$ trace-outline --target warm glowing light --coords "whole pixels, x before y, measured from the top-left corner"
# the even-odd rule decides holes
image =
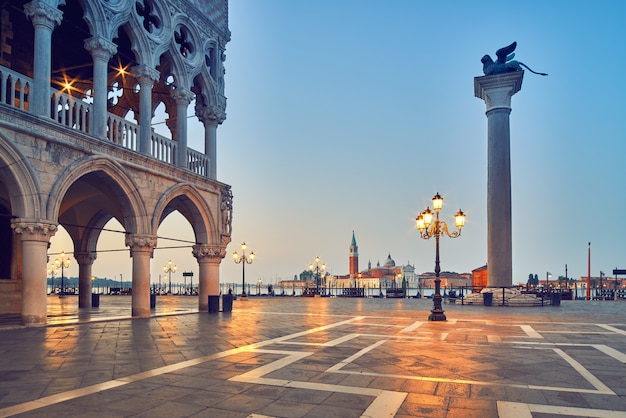
[[[242,252],[243,251],[245,251],[247,247],[245,242],[244,241],[241,245]]]
[[[233,254],[233,258],[236,262],[239,258],[239,255],[236,250]]]
[[[423,213],[423,218],[425,226],[427,227],[431,224],[433,216],[433,212],[427,207],[427,208]]]
[[[251,252],[249,255],[249,257],[251,261],[254,260],[255,256],[254,252]]]
[[[420,213],[416,219],[416,223],[417,227],[420,231],[423,231],[425,228],[424,219],[422,213]]]
[[[464,226],[465,220],[465,215],[460,208],[459,210],[455,215],[455,222],[456,226],[460,229]]]
[[[441,210],[443,203],[443,199],[438,193],[432,198],[433,206],[434,210],[438,212],[440,210]]]

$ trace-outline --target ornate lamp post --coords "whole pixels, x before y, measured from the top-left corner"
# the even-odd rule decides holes
[[[235,251],[233,254],[234,263],[238,264],[242,264],[242,291],[241,296],[246,298],[245,285],[245,265],[253,263],[255,257],[254,252],[250,252],[247,256],[246,253],[247,246],[244,241],[241,245],[242,254],[240,255]]]
[[[326,264],[322,263],[320,267],[320,257],[316,255],[315,261],[315,265],[312,263],[309,264],[309,268],[310,270],[315,272],[316,282],[316,293],[320,295],[321,281],[321,277],[320,272],[322,273],[324,272],[326,268]]]
[[[173,264],[171,259],[170,259],[167,264],[163,266],[164,273],[168,273],[168,278],[169,282],[168,287],[169,287],[168,294],[172,295],[171,290],[171,276],[172,272],[176,272],[177,268],[178,267],[174,264]]]
[[[424,212],[420,213],[416,219],[417,227],[419,229],[420,235],[423,239],[435,238],[436,246],[435,269],[435,294],[433,298],[433,302],[434,306],[428,319],[432,321],[445,321],[446,317],[442,308],[442,298],[440,292],[440,272],[439,241],[440,237],[446,235],[451,238],[456,238],[460,236],[465,220],[465,215],[460,209],[455,215],[455,223],[458,230],[450,233],[446,222],[439,219],[439,213],[443,204],[443,198],[437,193],[432,200],[433,206],[435,213],[435,218],[433,221],[433,213],[428,207]]]
[[[64,282],[64,268],[68,268],[70,266],[71,262],[70,257],[66,255],[64,251],[62,251],[59,257],[56,258],[54,263],[58,270],[58,267],[61,267],[61,288],[60,292],[59,297],[64,297],[65,295]]]

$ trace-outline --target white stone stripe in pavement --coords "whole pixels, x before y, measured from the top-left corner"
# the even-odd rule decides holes
[[[606,410],[574,407],[532,404],[521,403],[501,401],[497,401],[498,416],[502,418],[533,418],[532,413],[536,413],[556,415],[596,418],[622,418],[626,417],[626,413],[622,411]]]

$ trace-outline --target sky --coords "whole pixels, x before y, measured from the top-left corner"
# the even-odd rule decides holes
[[[231,38],[226,51],[227,120],[218,128],[218,180],[233,186],[233,238],[220,269],[221,283],[241,282],[241,266],[234,263],[231,255],[244,241],[257,257],[246,269],[246,281],[269,283],[298,275],[319,255],[332,275],[347,274],[350,242],[354,231],[359,251],[359,269],[385,261],[389,253],[398,265],[410,263],[420,273],[434,270],[435,242],[421,239],[415,227],[415,217],[428,206],[436,192],[445,198],[441,217],[453,227],[453,216],[460,207],[468,217],[460,239],[441,239],[441,270],[466,273],[487,263],[487,123],[485,103],[474,96],[474,78],[482,75],[481,57],[517,40],[516,59],[548,77],[525,73],[521,90],[513,98],[510,118],[513,243],[513,283],[526,282],[529,274],[563,276],[567,264],[569,277],[587,276],[588,245],[591,241],[591,275],[611,275],[614,268],[626,268],[626,203],[624,162],[626,154],[626,92],[625,3],[621,1],[484,1],[262,0],[231,0],[228,7]],[[132,263],[127,251],[100,253],[92,271],[97,276],[130,276]],[[169,258],[183,271],[199,270],[189,248],[156,250],[150,269],[154,283]],[[173,213],[161,226],[158,236],[194,240],[190,226]],[[203,125],[190,119],[189,147],[203,150]],[[52,252],[61,248],[64,231],[53,238]],[[159,238],[159,246],[177,245]]]

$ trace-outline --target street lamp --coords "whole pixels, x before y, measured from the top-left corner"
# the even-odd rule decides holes
[[[51,293],[54,294],[54,280],[59,271],[57,266],[55,262],[53,262],[50,267],[47,268],[47,274],[51,276]]]
[[[440,237],[446,235],[451,238],[455,238],[459,237],[465,222],[465,215],[460,209],[455,215],[455,223],[458,231],[449,232],[446,222],[439,219],[439,213],[443,204],[443,198],[437,193],[432,200],[433,206],[435,213],[435,218],[433,221],[433,213],[428,207],[424,212],[420,213],[416,219],[417,228],[419,229],[420,235],[423,239],[435,238],[436,244],[435,273],[435,294],[433,298],[434,307],[428,319],[432,321],[445,321],[446,317],[442,308],[442,298],[440,292],[440,270],[439,241]]]
[[[164,273],[168,273],[168,277],[169,283],[168,288],[169,286],[168,294],[171,294],[171,276],[172,272],[176,272],[177,268],[178,267],[174,264],[173,264],[171,259],[170,259],[167,264],[163,266]]]
[[[315,262],[315,267],[312,262],[308,265],[310,270],[315,272],[316,282],[316,290],[317,294],[320,294],[321,282],[321,277],[320,272],[324,272],[326,268],[326,264],[322,263],[320,267],[320,257],[316,255]]]
[[[71,262],[70,257],[66,255],[64,251],[62,251],[60,255],[60,259],[58,256],[55,260],[54,264],[55,264],[57,268],[61,266],[61,288],[60,292],[59,297],[63,297],[65,296],[64,287],[64,268],[68,268],[69,267]]]
[[[246,255],[247,246],[244,241],[241,245],[242,254],[240,256],[236,250],[233,254],[234,263],[238,264],[242,264],[242,289],[241,298],[246,297],[245,286],[245,265],[253,263],[255,257],[254,252],[250,252],[250,254]]]

